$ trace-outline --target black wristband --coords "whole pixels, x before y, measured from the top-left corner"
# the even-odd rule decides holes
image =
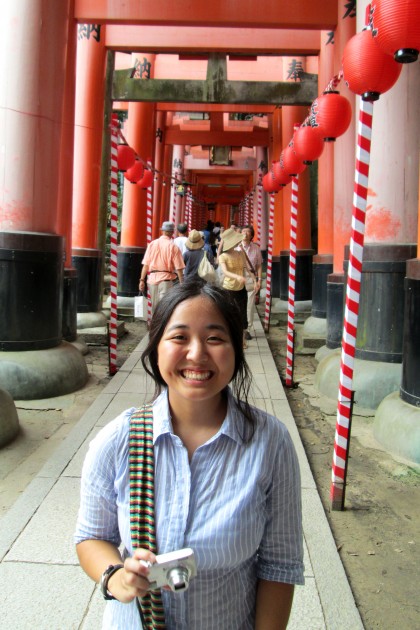
[[[110,577],[125,565],[121,564],[118,564],[116,565],[109,565],[102,575],[100,581],[100,589],[104,599],[109,600],[116,599],[108,590],[108,584]]]

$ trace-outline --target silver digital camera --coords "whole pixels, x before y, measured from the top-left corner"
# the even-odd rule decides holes
[[[179,592],[187,589],[190,581],[197,573],[196,564],[193,550],[188,548],[175,551],[156,556],[156,562],[152,563],[144,561],[141,562],[149,569],[148,579],[150,583],[149,590],[154,590],[167,585],[174,592]]]

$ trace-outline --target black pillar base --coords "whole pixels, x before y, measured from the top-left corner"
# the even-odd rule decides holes
[[[64,271],[63,294],[63,307],[62,336],[65,341],[70,342],[77,340],[77,271],[72,268],[65,268]]]
[[[0,232],[0,351],[17,351],[36,350],[53,348],[62,342],[62,302],[63,280],[64,238],[53,234],[15,231],[16,232]]]
[[[271,287],[271,296],[276,298],[280,298],[281,276],[280,257],[276,256],[272,256],[272,264]]]
[[[327,278],[333,271],[333,256],[324,254],[326,255],[317,255],[313,257],[312,274],[312,316],[319,318],[326,319],[327,315]]]
[[[413,244],[403,244],[365,243],[363,255],[357,337],[356,342],[356,358],[367,360],[394,363],[402,363],[404,308],[404,279],[406,272],[406,261],[416,255],[417,246]],[[345,246],[344,271],[348,269],[349,247]]]
[[[341,346],[342,339],[344,310],[343,306],[344,300],[344,274],[334,273],[327,276],[327,331],[326,346],[330,349],[335,349]]]
[[[101,276],[102,272],[102,252],[96,249],[80,248],[76,248],[72,250],[72,264],[77,272],[77,312],[81,313],[94,312],[100,311],[102,306],[102,298],[101,294],[102,288]]]
[[[400,391],[401,400],[420,408],[420,327],[419,323],[420,319],[420,259],[415,259],[407,261],[407,276],[405,279],[405,302],[403,336],[403,354],[402,381]]]
[[[143,257],[145,252],[145,248],[120,246],[117,249],[117,295],[123,297],[133,297],[138,295],[139,291],[139,282]]]
[[[307,301],[312,299],[312,266],[313,250],[297,250],[296,255],[295,288],[295,301]],[[280,299],[288,301],[289,266],[289,250],[284,250],[280,252]]]

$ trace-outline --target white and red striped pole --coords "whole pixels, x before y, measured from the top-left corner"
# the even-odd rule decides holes
[[[244,209],[244,224],[247,225],[249,224],[249,219],[250,213],[249,209],[250,205],[250,201],[249,194],[247,193],[245,198]]]
[[[187,223],[188,227],[188,233],[191,231],[192,227],[193,205],[193,202],[192,191],[193,190],[189,189],[188,196],[188,219]]]
[[[287,387],[293,387],[294,351],[294,342],[295,302],[296,261],[297,224],[298,226],[298,174],[292,178],[291,204],[290,225],[289,267],[288,292],[288,307],[287,330],[286,376],[285,383]]]
[[[186,219],[188,234],[191,230],[192,220],[192,192],[190,187],[188,187],[187,190],[187,201],[186,208],[187,214]]]
[[[171,220],[174,224],[176,220],[177,202],[176,184],[177,180],[177,174],[176,170],[174,174],[173,189],[173,196],[172,215]]]
[[[117,196],[118,163],[117,161],[118,151],[117,147],[119,134],[119,125],[118,116],[113,113],[111,121],[111,171],[110,194],[110,207],[111,211],[110,216],[110,239],[111,243],[110,254],[110,320],[108,328],[109,332],[109,374],[114,375],[118,370],[116,362],[117,358],[117,233],[118,211]]]
[[[249,224],[253,224],[254,216],[254,198],[252,190],[249,194],[249,215],[248,222]]]
[[[270,194],[269,219],[268,241],[267,248],[267,260],[266,283],[265,313],[264,316],[264,330],[268,333],[270,324],[271,302],[271,290],[272,268],[273,239],[274,233],[274,194]]]
[[[151,186],[146,189],[147,198],[146,203],[146,243],[148,246],[152,239],[152,212],[153,200],[152,196],[153,186],[152,182]],[[147,297],[147,320],[149,324],[152,314],[152,305],[150,293],[148,288]],[[152,164],[149,159],[147,162],[147,168],[152,171]]]
[[[259,180],[257,184],[257,238],[256,242],[259,247],[261,244],[261,240],[262,218],[262,173],[260,173]]]
[[[336,425],[330,494],[333,510],[342,510],[344,506],[347,465],[351,426],[354,360],[355,355],[358,319],[365,224],[365,218],[368,188],[373,107],[372,102],[360,99],[360,104],[353,203],[350,246],[342,342],[339,387]]]

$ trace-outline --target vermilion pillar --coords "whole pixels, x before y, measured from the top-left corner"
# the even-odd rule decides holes
[[[16,399],[44,398],[72,392],[86,382],[87,372],[85,361],[79,352],[69,344],[62,344],[62,301],[64,261],[64,236],[56,231],[65,229],[65,221],[60,221],[58,197],[60,170],[60,150],[63,133],[63,100],[65,93],[66,61],[72,68],[71,51],[68,47],[70,13],[72,6],[68,0],[62,2],[22,0],[16,3],[8,2],[2,4],[0,48],[0,182],[0,260],[2,272],[0,276],[0,384]]]
[[[124,180],[123,207],[121,221],[121,238],[118,250],[118,296],[132,298],[138,294],[138,285],[141,267],[141,263],[146,247],[146,232],[147,192],[136,184]],[[141,160],[146,164],[149,158],[154,165],[155,135],[155,103],[129,102],[126,140],[133,148]],[[136,53],[132,55],[132,63],[136,70],[137,79],[146,81],[153,78],[155,58],[154,54]]]
[[[298,223],[296,239],[296,276],[295,301],[310,300],[312,296],[312,259],[313,253],[311,245],[310,175],[310,167],[307,167],[303,173],[299,175],[298,211]],[[283,189],[282,200],[283,236],[280,254],[280,297],[283,301],[288,299],[289,261],[291,199],[291,183]],[[300,124],[307,117],[309,107],[301,106],[282,107],[282,139],[280,152],[286,147],[293,136],[295,124]],[[304,58],[283,58],[283,81],[294,81],[298,78],[293,73],[306,70],[306,63]]]
[[[164,157],[166,122],[167,116],[166,112],[158,111],[156,115],[156,128],[155,151],[155,162],[154,166],[156,171],[153,189],[153,210],[152,233],[152,238],[156,238],[159,234],[160,222],[161,217],[160,212],[163,196],[162,194],[163,190],[163,179],[162,172],[164,169]]]
[[[283,191],[279,191],[275,196],[274,209],[274,221],[272,267],[272,278],[271,293],[272,297],[279,297],[281,288],[280,254],[282,247],[284,236],[283,211],[283,206],[282,201]],[[282,146],[282,109],[276,108],[271,116],[269,116],[270,144],[268,151],[268,169],[272,169],[272,161],[278,161]]]
[[[68,21],[68,41],[66,54],[64,94],[59,169],[59,181],[56,232],[65,236],[65,262],[63,286],[63,338],[67,341],[74,341],[77,337],[77,272],[72,263],[72,213],[73,179],[74,132],[75,98],[76,56],[77,44],[77,24],[72,20]],[[71,9],[75,3],[71,0]]]
[[[185,150],[183,145],[175,145],[173,148],[172,171],[172,181],[170,201],[170,210],[169,215],[171,220],[174,220],[175,224],[178,224],[180,220],[182,198],[176,193],[176,182],[182,182],[183,178],[184,160]]]
[[[267,195],[265,195],[261,186],[261,200],[262,206],[261,210],[262,214],[261,221],[261,233],[259,236],[260,247],[263,252],[266,252],[267,248],[268,224],[268,220]],[[267,150],[263,147],[256,147],[256,159],[259,176],[262,178],[266,171],[267,165]],[[253,208],[257,208],[258,203],[257,199]]]
[[[160,221],[157,227],[157,231],[156,238],[160,234],[159,230],[164,220],[169,220],[171,212],[170,204],[171,190],[171,170],[173,149],[172,145],[165,145],[164,154],[164,171],[165,177],[162,182],[162,197],[160,209]]]
[[[420,128],[418,113],[420,109],[420,78],[418,64],[412,63],[404,66],[396,84],[375,103],[373,117],[371,159],[368,191],[358,334],[356,342],[356,357],[363,360],[380,362],[388,365],[405,363],[400,395],[403,400],[416,406],[420,404],[420,388],[419,384],[420,360],[417,346],[420,297],[416,264],[410,261],[417,256],[419,146]],[[412,331],[412,337],[403,344],[403,334],[404,326]],[[401,378],[399,372],[395,389],[400,388]],[[393,438],[389,434],[386,443],[391,443]]]
[[[318,161],[318,210],[317,233],[317,253],[313,259],[312,288],[312,316],[326,320],[327,310],[327,277],[333,270],[334,215],[334,152],[335,142],[325,142],[323,152]],[[320,45],[318,82],[318,94],[321,95],[334,76],[334,35],[322,30]]]
[[[73,200],[72,259],[78,274],[77,305],[78,313],[99,312],[102,304],[101,288],[102,252],[98,248],[98,226],[104,107],[104,94],[106,59],[105,38],[105,26],[79,24],[78,29],[76,84],[75,133],[74,152]],[[104,323],[103,315],[98,316],[97,326]]]
[[[333,349],[341,346],[343,321],[344,278],[343,265],[345,247],[350,241],[355,166],[356,128],[355,95],[347,88],[343,80],[339,87],[339,92],[350,101],[353,111],[352,121],[346,133],[337,140],[334,147],[334,222],[333,257],[333,273],[327,278],[327,335],[326,344],[328,348]],[[334,75],[342,69],[342,54],[346,43],[356,32],[356,11],[348,7],[344,10],[343,2],[338,1],[339,19],[336,30],[333,35],[334,39]]]

